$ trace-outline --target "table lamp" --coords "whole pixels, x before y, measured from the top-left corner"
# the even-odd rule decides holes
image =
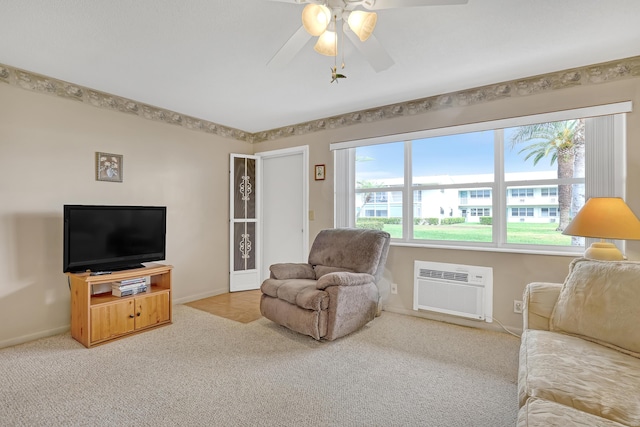
[[[640,221],[623,200],[618,197],[595,197],[589,199],[561,234],[594,238],[600,238],[601,242],[594,242],[585,252],[584,256],[591,259],[604,260],[622,260],[626,258],[613,243],[603,241],[603,239],[632,240],[640,240]]]

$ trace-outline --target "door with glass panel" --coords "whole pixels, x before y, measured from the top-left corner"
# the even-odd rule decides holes
[[[230,159],[230,286],[230,292],[256,289],[260,286],[259,267],[259,245],[257,239],[259,235],[259,204],[257,191],[256,178],[259,174],[259,167],[258,156],[231,154]]]

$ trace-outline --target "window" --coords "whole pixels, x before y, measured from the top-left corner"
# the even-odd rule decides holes
[[[375,194],[374,192],[374,202],[377,203],[386,203],[388,199],[387,198],[387,193],[380,192],[376,192]]]
[[[476,216],[480,217],[484,216],[485,217],[489,217],[490,215],[490,209],[488,208],[471,208],[470,211],[470,216]]]
[[[472,198],[490,198],[491,196],[491,190],[471,190],[472,191],[469,191],[471,199]]]
[[[631,102],[604,106],[418,132],[409,134],[332,144],[335,156],[336,184],[336,226],[371,226],[364,223],[362,216],[369,217],[384,213],[393,220],[374,225],[391,233],[393,241],[440,246],[459,245],[506,248],[514,250],[528,246],[541,247],[578,254],[585,240],[563,235],[561,231],[589,196],[622,196],[623,168],[614,166],[623,164],[624,130],[624,113],[631,110]],[[380,204],[370,216],[368,205],[365,215],[359,215],[364,204]],[[572,157],[558,156],[558,149],[571,153]],[[409,206],[402,205],[405,200],[411,201]]]
[[[512,189],[511,192],[511,197],[517,198],[520,197],[520,198],[527,197],[533,197],[534,193],[534,192],[533,188],[529,188],[523,189],[525,188],[521,188],[519,189]]]
[[[526,217],[524,216],[533,217],[534,215],[534,209],[532,208],[512,208],[511,211],[511,215],[515,217]]]

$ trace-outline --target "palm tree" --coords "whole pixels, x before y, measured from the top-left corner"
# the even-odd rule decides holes
[[[375,193],[373,192],[368,192],[366,193],[362,193],[363,195],[362,203],[360,207],[356,207],[356,219],[361,217],[365,206],[369,203],[373,202]],[[373,182],[366,180],[361,181],[357,181],[356,188],[363,188],[361,189],[370,188],[374,188],[377,186]]]
[[[542,159],[550,156],[550,165],[557,163],[558,179],[573,178],[576,158],[578,153],[578,168],[584,169],[584,122],[578,119],[558,122],[543,123],[519,127],[511,139],[511,145],[512,149],[518,144],[530,141],[533,142],[520,150],[519,154],[526,154],[524,160],[533,159],[534,166]],[[564,184],[558,186],[559,223],[557,229],[562,232],[569,223],[571,218],[572,196],[572,185]]]
[[[374,200],[374,192],[369,192],[367,193],[363,193],[363,200],[362,204],[360,208],[356,207],[356,220],[361,217],[363,210],[366,205]],[[366,180],[356,181],[356,189],[373,188],[377,186],[371,181]],[[356,154],[355,161],[358,162],[367,162],[375,160],[373,157],[365,156],[357,156]]]

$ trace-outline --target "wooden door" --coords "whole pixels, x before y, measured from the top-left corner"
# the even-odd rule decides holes
[[[163,323],[168,322],[170,318],[169,292],[161,292],[140,296],[136,296],[135,301],[135,330]]]
[[[111,338],[128,333],[134,330],[135,323],[134,318],[134,299],[129,299],[124,301],[112,304],[103,305],[91,308],[91,342],[93,343]]]

